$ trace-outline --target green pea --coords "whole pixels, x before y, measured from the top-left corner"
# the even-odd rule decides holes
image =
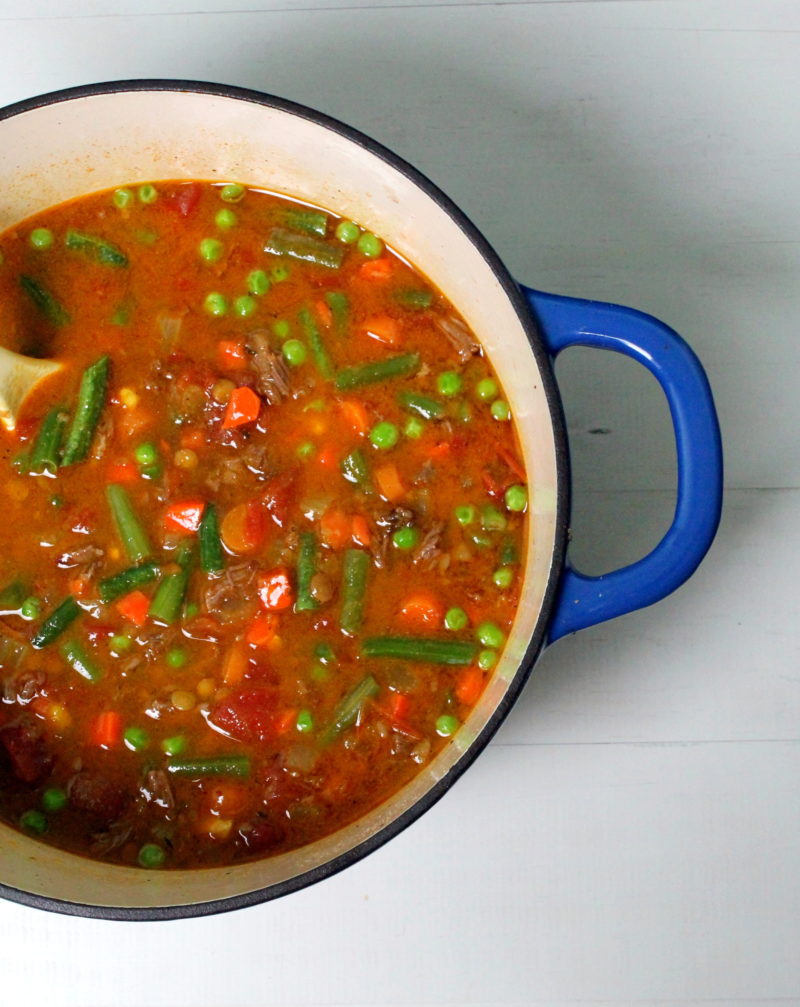
[[[475,506],[467,504],[469,505],[460,505],[455,508],[454,512],[456,519],[461,526],[468,526],[476,521],[477,513]]]
[[[399,431],[395,424],[388,421],[382,421],[375,425],[370,432],[370,440],[375,447],[381,450],[386,450],[390,449],[396,445],[399,438]]]
[[[497,649],[501,648],[505,641],[505,635],[501,629],[495,624],[486,620],[478,626],[476,630],[476,635],[480,643],[485,647]]]
[[[499,390],[497,383],[493,378],[485,378],[478,382],[475,388],[476,396],[482,401],[487,402],[494,399],[497,395]]]
[[[22,829],[27,832],[36,835],[40,835],[44,833],[48,830],[48,821],[46,816],[43,812],[36,809],[30,809],[22,814],[19,820],[19,824]]]
[[[284,340],[289,336],[291,330],[289,322],[284,319],[279,319],[273,323],[272,329],[277,338]]]
[[[143,751],[150,743],[150,735],[145,729],[138,727],[129,727],[124,732],[123,737],[126,747],[133,751]]]
[[[144,466],[154,465],[158,460],[158,451],[155,445],[151,442],[143,442],[136,447],[134,451],[134,457],[138,464]]]
[[[379,257],[384,250],[384,243],[378,236],[370,232],[363,232],[357,240],[357,248],[366,258],[371,259]]]
[[[514,512],[525,512],[528,502],[528,492],[526,487],[521,484],[516,484],[509,487],[506,491],[504,497],[505,503],[508,510]]]
[[[496,651],[489,649],[484,649],[479,652],[477,661],[478,665],[481,670],[487,671],[492,669],[496,663],[497,659],[497,655]]]
[[[169,756],[176,756],[185,751],[187,743],[185,736],[181,735],[175,735],[162,740],[160,747],[165,754]]]
[[[138,862],[140,866],[146,869],[156,869],[162,866],[166,859],[166,854],[163,848],[157,844],[153,843],[146,843],[140,849],[138,853]]]
[[[467,627],[469,623],[469,618],[465,610],[459,607],[453,607],[446,612],[444,622],[446,629],[453,631],[460,631]]]
[[[458,403],[456,411],[456,418],[463,423],[468,423],[472,421],[473,413],[471,405],[466,401],[462,401]]]
[[[302,460],[306,460],[313,456],[316,450],[315,446],[312,442],[306,441],[299,445],[296,452],[297,456]]]
[[[360,233],[360,229],[358,225],[350,220],[342,220],[337,226],[335,230],[335,234],[338,240],[345,244],[353,244],[358,240]]]
[[[297,713],[296,724],[296,728],[298,732],[305,733],[311,732],[314,728],[314,721],[311,711],[307,709],[302,709]]]
[[[245,187],[238,183],[229,183],[222,186],[220,190],[220,197],[224,202],[234,203],[238,202],[244,197],[245,191]]]
[[[133,192],[128,188],[120,188],[115,190],[112,196],[113,205],[118,209],[126,209],[131,203],[134,197]]]
[[[439,736],[444,737],[450,737],[457,731],[460,726],[460,722],[455,716],[448,714],[444,714],[437,718],[436,723],[436,731]]]
[[[289,278],[290,271],[287,265],[277,265],[271,269],[269,275],[272,282],[277,283],[283,282]]]
[[[151,204],[155,202],[158,197],[157,189],[152,184],[146,184],[139,187],[137,191],[139,201],[145,204]]]
[[[425,430],[425,423],[420,417],[412,416],[406,421],[403,432],[408,437],[412,439],[419,439],[423,434]]]
[[[232,228],[237,224],[238,220],[236,213],[232,210],[228,208],[221,208],[215,215],[215,224],[218,229],[223,230],[227,230]]]
[[[257,302],[253,296],[247,294],[235,298],[233,302],[233,311],[236,316],[243,318],[247,318],[253,315],[257,307]]]
[[[437,379],[437,387],[440,393],[447,397],[453,397],[460,393],[463,383],[461,377],[456,371],[447,371],[439,375]]]
[[[503,400],[497,399],[492,404],[490,408],[491,414],[495,420],[503,422],[509,421],[511,417],[510,409],[507,403]]]
[[[263,296],[269,291],[271,283],[267,274],[264,270],[256,269],[249,273],[247,279],[247,288],[250,294],[258,296]]]
[[[42,603],[36,596],[30,596],[24,600],[20,608],[20,615],[24,620],[32,621],[41,617],[42,611]]]
[[[504,566],[495,570],[492,576],[493,583],[500,589],[506,589],[510,587],[513,582],[514,576],[514,571],[512,566]]]
[[[210,292],[206,297],[204,301],[204,308],[207,313],[216,317],[221,317],[225,315],[227,311],[227,301],[224,295],[218,292]]]
[[[312,667],[310,674],[313,681],[320,683],[328,681],[330,677],[330,670],[320,663]]]
[[[207,262],[216,262],[222,257],[224,250],[222,242],[215,238],[206,237],[202,239],[197,247],[201,258]]]
[[[64,506],[64,498],[59,494],[55,494],[50,496],[48,500],[49,505],[55,508],[60,508]]]
[[[334,651],[330,644],[323,642],[317,645],[314,652],[316,657],[325,664],[329,664],[334,663],[336,659]]]
[[[45,790],[41,797],[41,806],[44,811],[50,813],[55,813],[61,810],[67,805],[68,799],[66,792],[62,788],[53,787]]]
[[[402,550],[407,550],[413,548],[419,540],[419,533],[418,529],[411,527],[404,527],[395,531],[392,536],[392,540],[395,547]]]
[[[487,531],[501,531],[505,529],[507,524],[507,520],[505,516],[499,509],[489,503],[481,509],[481,524],[483,529]]]
[[[288,364],[295,367],[300,366],[307,360],[307,350],[305,345],[298,339],[287,339],[282,348],[283,355]]]
[[[169,650],[166,655],[166,661],[169,667],[176,669],[180,668],[186,665],[188,659],[188,655],[185,649],[176,647]]]
[[[123,653],[129,650],[133,642],[131,638],[125,635],[113,635],[110,640],[110,646],[112,651],[117,654]]]
[[[54,238],[52,231],[46,228],[36,228],[29,234],[29,241],[32,247],[42,250],[46,249],[52,246]]]
[[[302,408],[304,412],[315,412],[319,413],[326,412],[328,407],[324,399],[314,399]]]

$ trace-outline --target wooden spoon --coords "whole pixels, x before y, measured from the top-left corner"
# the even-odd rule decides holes
[[[52,360],[31,358],[0,347],[0,422],[9,432],[15,429],[20,410],[29,393],[42,381],[60,371],[64,365]]]

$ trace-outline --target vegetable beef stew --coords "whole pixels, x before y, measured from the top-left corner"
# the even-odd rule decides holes
[[[328,835],[382,803],[429,763],[460,727],[483,691],[511,626],[520,592],[528,493],[508,403],[477,339],[442,294],[375,234],[323,210],[235,183],[169,181],[141,184],[86,196],[45,211],[0,234],[0,331],[9,349],[62,361],[64,369],[35,389],[14,432],[0,433],[0,818],[70,852],[143,868],[209,866],[284,852]]]

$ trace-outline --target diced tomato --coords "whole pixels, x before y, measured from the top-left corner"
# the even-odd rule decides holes
[[[287,470],[270,479],[266,484],[262,494],[262,501],[273,520],[280,527],[284,527],[288,519],[291,508],[295,498],[297,473],[291,470]]]
[[[367,335],[376,340],[391,346],[397,345],[399,338],[399,327],[396,320],[388,316],[377,316],[366,320],[363,324],[363,330]]]
[[[322,467],[328,469],[332,469],[336,467],[339,459],[339,453],[333,445],[324,447],[317,455],[315,459],[317,464]]]
[[[98,716],[94,723],[91,733],[91,743],[95,746],[108,749],[115,746],[120,741],[122,732],[122,717],[117,711],[105,711]]]
[[[372,281],[389,279],[393,272],[393,265],[392,260],[387,257],[367,261],[359,268],[359,273],[362,278]]]
[[[199,183],[191,182],[179,186],[164,199],[164,207],[172,210],[185,219],[197,208],[202,192],[202,187]]]
[[[276,696],[273,690],[261,688],[250,688],[235,692],[214,704],[208,714],[209,721],[218,730],[237,740],[247,742],[265,741],[274,736],[276,727]]]
[[[220,341],[218,344],[218,355],[221,366],[229,370],[238,370],[246,368],[248,363],[247,354],[243,342],[239,341]]]
[[[150,599],[141,590],[136,590],[123,596],[116,602],[115,606],[122,616],[139,627],[143,626],[146,622],[150,605]]]
[[[277,633],[277,624],[274,616],[269,613],[262,613],[255,617],[248,630],[246,636],[247,643],[257,647],[265,647],[270,645],[275,640]]]
[[[106,471],[106,480],[108,483],[129,484],[137,481],[139,477],[138,471],[135,465],[131,462],[120,462],[110,464]]]
[[[177,502],[169,506],[164,516],[164,526],[169,531],[197,532],[201,523],[206,504],[201,500],[186,500]]]
[[[261,399],[252,389],[246,386],[242,386],[233,390],[230,397],[222,425],[223,429],[228,429],[240,426],[255,421],[258,417],[261,407]]]
[[[294,594],[288,569],[284,566],[279,566],[258,575],[258,595],[264,609],[276,611],[288,608],[293,604]]]
[[[277,715],[275,722],[275,729],[277,734],[284,734],[289,731],[295,722],[298,710],[290,708],[282,711]]]
[[[370,423],[366,408],[360,401],[353,399],[345,399],[340,402],[340,408],[343,416],[355,433],[361,434],[365,434],[369,431]]]

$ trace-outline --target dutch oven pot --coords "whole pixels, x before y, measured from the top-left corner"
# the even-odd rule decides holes
[[[516,285],[485,239],[443,193],[400,158],[365,136],[309,109],[252,91],[193,82],[148,80],[111,83],[67,90],[22,102],[0,111],[0,229],[70,197],[136,180],[187,179],[233,180],[294,196],[355,220],[380,235],[418,267],[457,306],[486,349],[512,407],[531,484],[530,541],[519,609],[504,653],[480,701],[453,741],[400,792],[359,821],[312,845],[269,859],[195,871],[151,871],[104,864],[68,854],[0,825],[0,892],[10,899],[55,911],[117,919],[153,919],[203,915],[272,899],[323,878],[360,859],[406,827],[441,797],[491,739],[521,690],[541,649],[564,635],[658,601],[690,576],[710,546],[719,520],[721,496],[721,446],[711,393],[699,361],[679,336],[653,318],[625,308],[545,294]],[[672,525],[660,544],[640,562],[598,578],[584,577],[565,562],[570,493],[565,426],[552,366],[554,356],[575,344],[617,351],[638,360],[654,374],[667,396],[676,435],[678,466],[677,507]]]

